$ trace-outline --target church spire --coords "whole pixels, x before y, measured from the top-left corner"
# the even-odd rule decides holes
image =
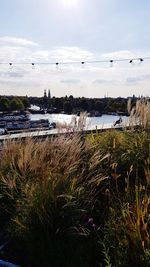
[[[46,88],[45,90],[44,88],[44,98],[47,98]]]
[[[51,93],[49,89],[48,92],[48,98],[51,99]]]

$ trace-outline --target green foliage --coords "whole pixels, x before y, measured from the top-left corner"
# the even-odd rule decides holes
[[[54,97],[54,96],[50,98],[48,94],[48,98],[47,96],[41,98],[35,97],[29,97],[30,103],[34,105],[38,105],[42,108],[41,109],[45,107],[46,108],[55,108],[55,112],[56,110],[58,114],[59,113],[63,111],[67,113],[68,113],[72,112],[77,114],[81,112],[85,111],[93,113],[95,111],[97,111],[101,113],[106,113],[115,112],[113,113],[121,112],[121,114],[127,114],[127,99],[119,97],[117,98],[107,98],[109,97],[101,98],[87,98],[83,97],[75,98],[72,95],[68,97],[69,96],[61,97]]]
[[[72,108],[70,102],[69,101],[65,101],[64,104],[64,108],[63,108],[65,113],[70,114],[72,112]]]
[[[100,112],[103,112],[103,102],[99,100],[96,100],[95,103],[95,109]]]
[[[0,111],[9,111],[10,106],[10,102],[6,97],[2,97],[0,100]]]
[[[18,111],[23,110],[28,107],[30,106],[30,105],[29,101],[27,97],[13,97],[9,98],[5,97],[1,97],[3,98],[0,98],[0,111],[6,112],[11,111],[16,111],[16,110]]]
[[[22,101],[20,100],[22,99],[17,98],[13,98],[10,102],[10,110],[13,111],[24,110],[24,105]]]
[[[10,232],[13,237],[20,239],[23,247],[27,249],[27,253],[33,266],[49,266],[49,261],[54,266],[60,266],[61,263],[64,266],[82,266],[84,261],[84,266],[89,266],[90,258],[93,256],[87,250],[91,246],[89,237],[90,231],[87,225],[87,219],[93,208],[95,198],[90,198],[94,192],[96,186],[102,182],[106,178],[101,176],[101,169],[96,172],[95,179],[92,179],[97,165],[105,159],[92,154],[92,145],[85,146],[80,138],[76,137],[67,139],[61,138],[51,141],[46,141],[43,143],[38,143],[31,140],[24,143],[9,143],[4,152],[0,165],[0,172],[1,188],[3,197],[2,202],[4,207],[6,208],[3,220],[4,224],[8,213],[11,218],[9,226]],[[56,254],[60,252],[60,247],[63,252],[58,259]],[[68,246],[72,248],[68,254]],[[84,249],[85,243],[87,248]],[[90,193],[90,188],[93,192]],[[76,249],[76,254],[73,253]]]
[[[105,267],[112,267],[111,260],[109,254],[109,248],[107,249],[104,243],[105,242],[99,241],[99,243],[102,248],[101,250],[104,256],[104,259]]]
[[[93,266],[110,267],[130,267],[139,266],[147,267],[150,263],[150,244],[149,240],[150,228],[150,153],[150,137],[147,131],[134,132],[130,131],[118,132],[113,130],[97,135],[91,134],[85,138],[75,135],[40,141],[29,139],[18,142],[7,141],[1,153],[0,170],[0,196],[1,204],[0,208],[1,216],[0,226],[2,230],[12,236],[13,240],[18,240],[18,246],[23,248],[24,252],[28,257],[29,263],[25,266],[41,266],[45,267],[52,266],[56,267],[61,266],[69,267],[82,266],[89,267]],[[16,245],[13,249],[18,249]]]
[[[26,109],[30,107],[30,103],[28,98],[26,97],[21,97],[20,99],[22,102],[25,109]]]

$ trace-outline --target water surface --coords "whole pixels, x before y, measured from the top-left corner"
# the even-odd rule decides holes
[[[113,115],[103,115],[100,117],[87,117],[86,120],[86,128],[89,129],[95,129],[96,127],[100,129],[101,128],[109,128],[113,127],[113,125],[120,117],[121,116]],[[31,114],[30,117],[31,120],[47,119],[51,122],[49,123],[54,122],[59,123],[63,125],[64,124],[68,124],[68,125],[73,121],[73,117],[75,117],[75,115],[59,114]],[[126,116],[122,116],[123,123],[125,123],[127,122],[127,118]],[[79,117],[77,115],[76,118],[78,122]]]

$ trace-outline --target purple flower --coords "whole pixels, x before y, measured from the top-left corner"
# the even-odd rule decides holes
[[[96,229],[96,225],[94,224],[92,224],[92,228],[95,230]]]
[[[93,223],[93,218],[89,218],[88,223],[90,225],[94,224]]]

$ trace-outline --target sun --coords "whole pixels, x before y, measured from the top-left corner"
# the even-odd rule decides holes
[[[63,5],[68,8],[70,8],[75,7],[78,3],[79,0],[62,0]]]

